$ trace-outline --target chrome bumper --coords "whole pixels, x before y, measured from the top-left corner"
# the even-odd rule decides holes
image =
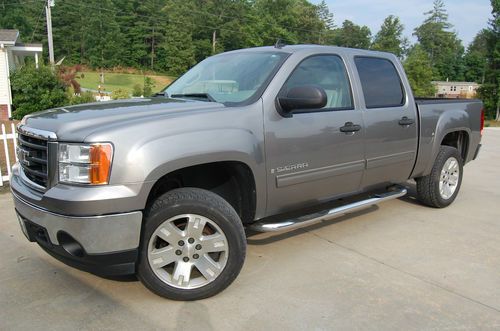
[[[95,254],[110,253],[134,249],[138,248],[140,239],[142,216],[142,212],[139,211],[119,214],[96,216],[77,217],[58,214],[42,209],[24,200],[13,192],[15,210],[22,218],[46,229],[49,237],[50,242],[54,245],[59,245],[58,234],[63,233],[68,234],[76,240],[88,254]]]

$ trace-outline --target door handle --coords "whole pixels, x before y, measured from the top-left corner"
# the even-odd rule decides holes
[[[399,120],[399,125],[404,126],[409,126],[413,124],[414,124],[415,121],[414,120],[409,118],[405,116],[400,119],[402,120]]]
[[[354,133],[361,130],[361,126],[356,124],[354,124],[351,122],[346,122],[344,126],[340,127],[340,131],[346,133]]]

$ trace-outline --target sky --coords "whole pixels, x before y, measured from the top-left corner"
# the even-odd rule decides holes
[[[413,42],[417,41],[412,35],[414,29],[422,23],[424,19],[423,13],[433,8],[433,0],[326,0],[330,10],[334,14],[334,18],[336,26],[340,26],[345,19],[350,20],[359,25],[366,25],[371,29],[373,36],[377,33],[384,19],[391,14],[400,17],[405,27],[405,34]],[[488,21],[491,17],[491,9],[490,0],[444,0],[449,16],[449,21],[454,25],[453,29],[457,32],[459,37],[466,47],[471,42],[476,34],[482,29],[487,27]],[[322,0],[312,0],[313,3],[318,4]]]

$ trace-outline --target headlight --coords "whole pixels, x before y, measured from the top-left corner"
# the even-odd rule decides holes
[[[80,144],[74,144],[60,143],[58,152],[59,170],[59,182],[98,185],[108,184],[111,167],[113,151],[112,145],[108,143]]]

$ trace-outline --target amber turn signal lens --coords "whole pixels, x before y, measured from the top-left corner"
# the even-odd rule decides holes
[[[90,163],[91,165],[89,170],[90,184],[99,185],[108,184],[111,166],[113,149],[111,144],[92,144],[90,150]]]

